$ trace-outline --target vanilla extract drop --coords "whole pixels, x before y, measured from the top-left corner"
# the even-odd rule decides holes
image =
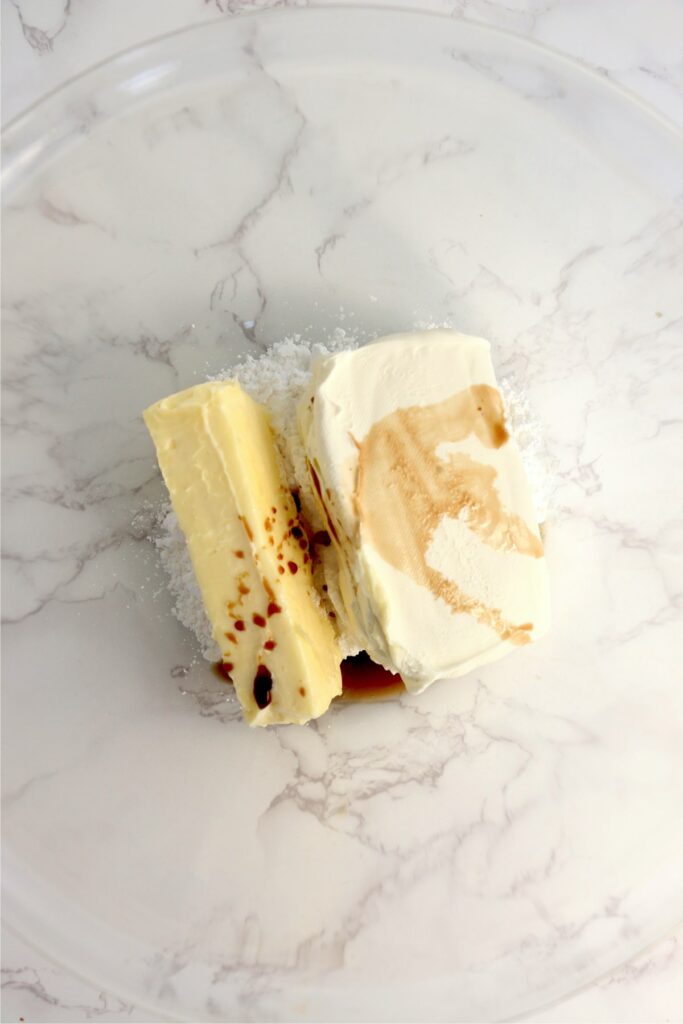
[[[264,665],[260,665],[257,670],[254,681],[253,690],[254,698],[257,705],[261,710],[265,708],[272,702],[272,689],[273,681],[272,676],[268,668]]]

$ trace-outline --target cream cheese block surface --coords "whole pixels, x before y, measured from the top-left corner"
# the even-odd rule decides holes
[[[315,366],[311,388],[299,407],[299,419],[312,485],[332,536],[339,563],[339,585],[331,592],[343,630],[376,661],[402,676],[408,688],[417,692],[438,678],[458,676],[544,635],[550,617],[547,570],[529,485],[517,445],[509,434],[487,342],[448,329],[386,337],[367,346],[328,357]]]

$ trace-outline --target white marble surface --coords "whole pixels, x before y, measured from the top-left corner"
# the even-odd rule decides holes
[[[99,436],[102,457],[86,467],[91,438],[67,434],[74,442],[54,464],[50,445],[26,437],[13,453],[35,459],[39,451],[46,460],[40,481],[24,480],[13,465],[12,485],[16,488],[16,513],[34,517],[37,533],[18,555],[21,563],[8,611],[19,621],[11,640],[27,658],[27,646],[34,642],[33,624],[22,626],[25,616],[40,618],[54,649],[61,643],[54,631],[68,630],[60,608],[78,609],[99,640],[87,651],[94,664],[98,657],[120,658],[123,671],[138,672],[138,665],[102,640],[105,621],[88,601],[96,593],[107,593],[114,621],[135,635],[130,606],[149,623],[163,617],[140,603],[130,587],[155,571],[129,529],[130,495],[136,489],[149,489],[149,456],[137,432],[127,424],[133,410],[141,405],[151,386],[168,390],[192,376],[193,339],[208,339],[227,315],[243,322],[263,308],[262,281],[275,271],[264,257],[258,276],[244,273],[244,262],[226,268],[219,254],[213,267],[214,247],[225,242],[207,207],[205,221],[196,219],[183,242],[199,252],[200,269],[194,277],[164,234],[158,208],[135,207],[137,237],[114,195],[109,197],[95,187],[98,178],[81,166],[77,189],[70,189],[67,179],[48,181],[48,191],[13,213],[8,232],[32,230],[48,256],[37,260],[29,288],[24,267],[10,273],[9,304],[15,330],[24,330],[27,344],[35,344],[43,366],[56,374],[61,387],[71,380],[72,395],[50,405],[40,384],[29,383],[19,394],[52,410],[40,423],[44,438],[69,428],[69,401],[80,407],[89,406],[95,430],[110,419],[97,405],[111,400],[107,389],[96,384],[103,375],[131,370],[127,357],[117,355],[116,338],[132,338],[143,367],[140,384],[121,403],[121,432],[113,439],[105,430]],[[601,420],[600,401],[614,399],[614,393],[596,386],[596,372],[608,361],[617,341],[632,348],[634,362],[612,362],[616,386],[628,387],[629,403],[617,406],[622,433],[629,438],[632,458],[639,459],[639,446],[649,442],[653,462],[664,458],[668,443],[661,409],[675,398],[662,382],[643,388],[641,379],[648,351],[653,351],[660,377],[674,343],[679,342],[676,282],[680,282],[681,225],[666,203],[659,208],[650,193],[621,184],[623,195],[604,195],[605,210],[594,210],[592,223],[562,228],[572,236],[564,255],[548,250],[548,267],[538,265],[538,240],[525,251],[529,281],[517,275],[515,253],[497,254],[501,265],[482,267],[488,254],[485,240],[479,253],[435,243],[430,251],[434,270],[449,283],[442,294],[436,290],[431,276],[417,267],[414,271],[432,305],[450,309],[455,302],[460,316],[472,317],[471,328],[499,335],[507,329],[516,342],[505,350],[506,362],[519,372],[528,367],[527,357],[564,334],[578,347],[574,355],[562,363],[563,377],[572,383],[572,394],[587,417],[581,428],[580,441],[553,418],[560,400],[554,380],[558,365],[536,372],[534,399],[553,426],[556,449],[565,478],[561,499],[568,515],[558,522],[554,556],[562,572],[573,572],[566,560],[567,544],[584,544],[599,553],[608,576],[587,613],[574,603],[570,611],[589,630],[589,618],[609,603],[613,614],[607,632],[636,643],[629,656],[645,658],[658,630],[666,645],[672,644],[673,606],[668,596],[675,579],[664,536],[658,535],[653,547],[653,529],[660,526],[655,506],[644,504],[633,523],[618,513],[624,494],[618,474],[626,474],[626,463],[611,471],[601,463],[601,452],[609,440],[609,424]],[[504,857],[487,881],[509,896],[517,887],[536,901],[536,911],[553,904],[545,886],[550,880],[555,887],[577,876],[563,874],[552,850],[563,852],[562,833],[567,821],[578,822],[568,802],[559,816],[544,812],[525,820],[527,802],[534,797],[550,755],[557,758],[554,771],[563,784],[572,788],[595,747],[568,710],[554,705],[545,709],[531,688],[527,705],[507,699],[498,705],[492,694],[501,698],[501,679],[493,674],[470,692],[464,689],[456,717],[442,692],[420,711],[409,701],[401,723],[385,709],[381,726],[396,743],[407,723],[414,742],[420,742],[420,715],[425,713],[433,729],[437,724],[453,745],[501,780],[503,800],[499,807],[461,807],[457,819],[471,835],[458,854],[458,871],[475,881],[480,860],[487,852],[487,842],[473,825],[481,816],[498,840]],[[382,877],[382,857],[407,856],[406,863],[392,879],[391,899],[374,895],[374,912],[384,915],[384,928],[393,929],[391,910],[394,903],[403,910],[404,919],[417,911],[410,903],[409,872],[442,871],[444,851],[439,836],[439,819],[454,794],[453,780],[433,780],[434,800],[429,808],[413,800],[412,810],[430,841],[418,855],[401,847],[399,805],[386,799],[385,782],[370,778],[375,769],[365,763],[362,784],[371,786],[368,794],[355,790],[342,765],[351,748],[340,717],[310,740],[317,749],[303,749],[297,740],[283,739],[281,751],[264,748],[265,756],[278,759],[286,788],[280,791],[282,811],[264,813],[279,787],[259,793],[264,819],[259,827],[285,842],[283,818],[288,812],[288,798],[317,825],[307,838],[314,848],[321,846],[340,867],[351,862],[355,875],[347,880],[361,892],[369,876]],[[642,96],[665,114],[683,124],[683,8],[676,2],[531,2],[499,4],[474,0],[434,5],[458,18],[480,20],[521,33],[578,57]],[[149,36],[217,15],[261,5],[190,0],[149,0],[144,4],[37,0],[12,3],[6,0],[3,11],[3,104],[8,117],[83,68]],[[628,965],[551,1009],[531,1015],[533,1020],[581,1021],[680,1020],[683,997],[683,961],[680,937],[663,939]],[[150,1015],[113,995],[101,994],[60,968],[51,965],[13,936],[5,936],[3,1019],[52,1020],[148,1020]],[[88,784],[80,776],[79,762],[88,764],[95,780],[98,776],[97,758],[84,762],[77,714],[69,722],[73,766],[67,758],[61,770],[73,775],[70,796],[40,782],[55,769],[49,757],[64,757],[52,742],[48,716],[61,714],[61,700],[82,701],[82,693],[67,686],[57,699],[40,697],[47,721],[31,719],[28,706],[14,725],[34,729],[36,743],[45,751],[45,765],[32,764],[30,777],[21,774],[24,766],[10,765],[6,820],[15,837],[42,813],[48,820],[50,803],[56,798],[66,819],[88,795]],[[131,260],[131,277],[143,274],[151,263],[161,267],[167,280],[184,271],[183,287],[192,300],[175,308],[154,278],[140,290],[126,280],[124,305],[117,295],[108,296],[106,266],[100,276],[93,268],[83,272],[89,286],[80,292],[77,316],[69,299],[69,288],[77,288],[66,267],[55,275],[55,245],[86,263],[93,256],[115,259],[119,275],[121,259]],[[573,908],[569,919],[552,921],[556,936],[565,942],[578,929],[605,928],[600,948],[623,940],[623,924],[636,928],[640,909],[623,892],[594,921],[589,912]],[[675,761],[658,761],[654,753],[625,774],[635,791],[640,770],[658,795],[649,792],[621,794],[634,814],[642,815],[643,827],[661,827],[657,814],[676,793],[666,771]],[[640,706],[636,718],[625,713],[610,729],[600,723],[600,757],[593,770],[611,770],[610,744],[637,743],[639,725],[659,731],[663,753],[676,737],[664,720],[653,717],[646,721]],[[144,776],[148,769],[149,734],[138,737],[130,726],[123,746],[102,744],[100,782],[125,757]],[[36,337],[49,325],[57,343],[60,337],[108,339],[112,359],[103,367],[100,355],[83,354],[78,376],[60,347],[43,346]],[[181,698],[177,705],[178,719],[195,735],[210,768],[212,736],[205,729],[223,719],[232,722],[232,711],[224,714],[209,694],[197,698],[201,716],[187,723]],[[519,878],[506,864],[521,834],[527,842],[538,827],[556,829],[549,860],[527,863]],[[352,234],[354,227],[320,223],[316,245],[319,261],[331,260],[327,273],[341,277],[348,274],[344,245],[338,245],[340,235]],[[94,846],[92,852],[106,861],[100,868],[86,859],[93,893],[101,893],[108,863],[111,877],[116,877],[117,838],[111,838],[113,848]],[[108,722],[118,715],[121,696],[112,697],[111,686],[94,684],[93,691],[105,736]],[[42,834],[43,843],[58,842],[55,857],[75,855],[84,837],[53,827]],[[467,155],[467,146],[454,150],[441,141],[440,148],[403,154],[410,167],[446,157]],[[248,222],[237,220],[238,228],[230,243],[241,257],[253,255],[246,233],[263,225],[261,219],[250,215]],[[362,822],[339,828],[334,816],[352,799],[365,801]],[[188,846],[201,877],[212,878],[214,852],[208,838],[202,850]],[[241,969],[258,960],[258,934],[246,928],[237,943],[246,953]],[[154,718],[165,705],[166,682],[161,678],[143,709]],[[523,85],[534,103],[553,102],[545,81],[540,77]],[[236,773],[256,743],[244,748],[240,733],[230,729]],[[373,943],[372,914],[351,945],[351,958],[363,955],[363,940]],[[623,275],[632,274],[648,298],[646,305],[619,284]],[[321,777],[327,787],[342,785],[334,800],[321,812],[318,803]],[[665,686],[658,694],[663,708],[670,710],[672,731],[680,708]],[[449,765],[448,753],[430,750],[423,769]],[[220,924],[211,917],[209,900],[194,927],[209,931]],[[48,553],[40,545],[40,530],[49,529],[59,548]],[[125,479],[111,459],[123,446],[128,464]],[[256,340],[264,341],[275,328],[264,313]],[[298,936],[305,943],[315,937],[315,914]],[[366,758],[369,739],[359,729],[356,756]],[[43,688],[44,676],[39,667],[31,677],[37,699]],[[635,575],[640,581],[638,600],[624,598]],[[210,308],[202,310],[207,279],[220,288],[211,292]],[[297,112],[290,108],[284,132],[297,131]],[[368,203],[368,194],[336,197],[344,203]],[[384,182],[400,177],[397,167],[380,167]],[[585,335],[598,340],[598,352],[580,347]],[[405,254],[397,253],[397,265],[405,275],[411,265]],[[399,777],[397,792],[405,798],[411,781]],[[574,832],[572,842],[590,851],[590,841]],[[182,639],[174,639],[178,663],[186,656]],[[330,826],[335,840],[325,848],[321,831]],[[172,948],[177,968],[183,957],[183,942]],[[284,164],[277,186],[297,171]],[[596,288],[602,293],[615,289],[614,303],[597,297]],[[588,867],[582,880],[588,892],[595,881]],[[530,926],[535,937],[542,936],[541,915]],[[102,585],[117,572],[123,577],[120,585]],[[532,721],[540,730],[531,742],[526,734]],[[208,363],[220,357],[220,351],[204,350]],[[572,424],[573,406],[569,404],[560,411]],[[123,687],[124,700],[135,707],[135,696]],[[134,791],[125,790],[118,798],[134,802]],[[24,405],[27,423],[34,426],[30,404]],[[349,861],[349,842],[362,839]],[[39,504],[49,502],[51,514],[44,518]],[[329,955],[330,946],[322,942],[317,955]],[[103,502],[108,511],[104,527],[99,512]],[[101,242],[100,233],[113,240],[110,250]],[[144,824],[127,814],[129,828]],[[156,121],[163,144],[165,120]],[[97,827],[107,829],[109,820],[104,813]],[[115,169],[119,177],[131,172],[125,165]],[[193,302],[203,318],[188,315]],[[333,917],[338,909],[332,904],[322,911]],[[149,667],[162,655],[149,651]],[[241,332],[241,345],[248,347],[251,339]],[[173,152],[161,146],[161,157],[169,158]],[[568,909],[555,899],[558,915]],[[189,949],[197,939],[196,934],[184,944]],[[176,842],[186,843],[182,833],[175,833]],[[628,674],[628,664],[619,661],[620,670]],[[158,286],[157,305],[149,301]],[[628,692],[636,707],[637,690]],[[142,860],[154,851],[140,849]],[[52,518],[55,504],[59,510],[56,524]],[[141,237],[144,244],[141,255],[136,248]],[[84,237],[74,242],[74,228]],[[490,322],[480,323],[485,309]],[[432,895],[426,890],[421,896],[428,902]],[[554,209],[547,212],[551,218],[560,216]],[[181,775],[173,783],[183,789]],[[609,850],[610,838],[605,834],[604,845]],[[199,904],[203,898],[187,893]],[[139,879],[149,888],[150,878]],[[83,294],[91,297],[83,307]],[[209,190],[220,186],[211,180]],[[579,787],[587,801],[589,792]],[[588,174],[588,165],[577,173]],[[159,818],[155,827],[166,827]],[[548,852],[539,840],[539,851]],[[356,241],[363,241],[362,227]],[[597,816],[591,827],[599,828]]]
[[[625,86],[679,124],[683,124],[683,16],[679,0],[438,0],[411,5],[503,28],[534,39],[578,59]],[[84,69],[124,49],[161,34],[223,15],[283,6],[305,7],[305,0],[149,0],[118,0],[114,5],[104,0],[3,0],[3,116],[8,119]]]

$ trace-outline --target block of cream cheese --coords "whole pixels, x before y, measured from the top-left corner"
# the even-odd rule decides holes
[[[390,336],[356,350],[343,352],[317,363],[310,391],[299,405],[299,421],[312,484],[339,560],[339,577],[330,592],[343,630],[376,661],[401,675],[408,688],[417,693],[438,678],[459,676],[541,636],[550,626],[547,569],[530,490],[518,448],[507,431],[503,400],[497,388],[487,341],[448,330]]]
[[[307,541],[291,495],[282,480],[267,411],[246,395],[235,381],[205,383],[161,400],[143,413],[176,514],[186,538],[193,566],[214,635],[249,724],[303,723],[322,714],[341,691],[340,654],[333,630],[313,590]]]

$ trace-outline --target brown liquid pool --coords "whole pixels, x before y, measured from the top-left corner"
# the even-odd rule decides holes
[[[393,698],[405,691],[405,686],[400,676],[391,672],[374,662],[364,651],[357,655],[344,659],[341,664],[342,682],[343,688],[341,696],[337,699],[346,702],[352,702],[364,700],[385,700]],[[212,663],[212,672],[224,682],[233,684],[227,666],[221,662]]]
[[[364,651],[357,655],[344,659],[341,666],[343,691],[340,700],[347,701],[370,700],[385,700],[396,696],[405,691],[405,686],[400,676],[391,672],[374,662]]]

